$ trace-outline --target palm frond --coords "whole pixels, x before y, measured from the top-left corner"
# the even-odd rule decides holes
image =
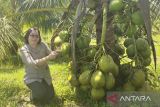
[[[151,17],[151,21],[154,28],[156,26],[157,28],[157,23],[156,23],[159,19],[160,21],[160,0],[150,0],[150,7]],[[151,44],[153,55],[155,66],[156,69],[156,59],[157,61],[156,56],[156,52],[153,40],[151,38]],[[158,29],[160,26],[160,24],[158,24]]]
[[[150,5],[151,17],[152,23],[160,18],[160,0],[150,0]]]
[[[151,24],[157,19],[155,18],[159,17],[159,7],[160,1],[158,0],[148,1],[150,0],[139,0],[139,7],[141,11],[143,17],[146,30],[147,36],[147,40],[148,38],[149,44],[150,44],[152,49],[154,62],[155,66],[155,71],[156,69],[156,64],[157,66],[156,62],[157,60],[156,55],[156,51],[152,37],[152,32],[151,34],[152,26]],[[157,13],[155,16],[153,13],[153,12]],[[150,13],[152,13],[152,15],[150,18]],[[149,11],[152,10],[151,12]],[[151,6],[151,10],[150,8]],[[151,22],[152,19],[152,23]]]
[[[10,1],[6,0],[0,0],[0,17],[4,17],[4,16],[12,13],[12,10],[10,5]],[[7,8],[6,9],[6,7],[7,7]]]
[[[8,57],[10,50],[13,46],[13,41],[17,42],[18,36],[20,36],[19,30],[14,26],[16,26],[14,22],[10,21],[4,17],[5,18],[0,18],[0,51],[1,49],[0,54],[1,54],[0,59],[1,61],[4,57]]]
[[[29,26],[36,26],[40,28],[44,31],[46,32],[52,30],[53,27],[57,25],[59,19],[62,15],[62,14],[66,9],[70,2],[70,0],[24,0],[26,1],[22,2],[17,10],[17,12],[20,16],[21,22],[24,24],[29,24]]]

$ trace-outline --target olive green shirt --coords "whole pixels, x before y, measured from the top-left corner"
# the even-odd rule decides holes
[[[31,83],[35,81],[37,81],[41,82],[43,78],[49,85],[50,85],[52,81],[49,68],[48,65],[48,64],[43,65],[39,66],[35,64],[37,63],[36,59],[40,59],[50,54],[51,51],[45,43],[41,42],[36,48],[32,48],[29,44],[25,44],[20,50],[20,52],[21,58],[25,66],[25,71],[24,82],[27,84]]]

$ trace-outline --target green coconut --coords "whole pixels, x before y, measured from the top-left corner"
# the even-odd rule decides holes
[[[135,91],[135,88],[129,80],[128,82],[123,85],[123,90],[126,91]]]
[[[134,44],[134,39],[130,38],[126,38],[128,39],[125,39],[124,44],[125,47],[127,48],[129,45]]]
[[[76,39],[76,44],[79,49],[82,49],[88,47],[84,44],[87,44],[83,42],[85,42],[83,36],[82,38],[81,36]]]
[[[124,78],[125,76],[125,78],[129,76],[132,71],[132,66],[130,64],[126,63],[127,64],[122,64],[120,67],[120,73]]]
[[[149,66],[151,63],[151,57],[149,57],[147,58],[142,60],[142,65],[147,66]]]
[[[142,38],[138,38],[136,41],[136,47],[139,52],[145,51],[149,46],[148,42],[146,42],[148,41]]]
[[[138,11],[134,12],[131,16],[131,19],[134,24],[139,25],[143,25],[144,23],[144,21],[140,11]]]
[[[136,70],[132,77],[131,81],[133,85],[137,88],[142,87],[144,85],[145,81],[145,73],[144,72],[140,70]]]
[[[100,100],[101,99],[105,96],[105,92],[103,88],[99,88],[99,89],[92,88],[91,93],[91,95],[92,99],[96,100]]]
[[[61,51],[63,55],[69,54],[71,48],[70,43],[66,42],[64,43],[62,43],[61,47]]]
[[[110,74],[106,74],[106,89],[109,90],[113,88],[115,84],[115,79],[112,73],[108,73]]]
[[[126,50],[126,52],[128,56],[128,57],[132,59],[135,55],[136,53],[135,46],[132,44],[128,46]]]
[[[102,72],[98,70],[99,71],[97,71],[92,74],[91,81],[90,81],[93,88],[100,88],[105,86],[105,77],[103,73]]]
[[[62,41],[60,37],[58,35],[54,40],[55,47],[56,46],[60,46],[62,43]]]
[[[140,52],[140,55],[145,59],[151,56],[151,51],[150,47],[147,47],[147,49],[143,51]]]
[[[113,64],[112,66],[113,68],[109,71],[115,76],[113,77],[117,77],[119,73],[119,68],[117,64],[113,63],[111,64]]]
[[[89,47],[90,41],[90,37],[86,36],[81,36],[76,39],[76,44],[79,49],[83,49]]]
[[[130,27],[128,28],[126,33],[127,37],[132,38],[132,37],[137,31],[137,27],[134,25],[130,25],[132,26],[128,26]]]
[[[90,82],[91,75],[91,71],[89,70],[87,70],[83,72],[82,73],[79,77],[79,80],[80,84],[84,85],[88,85]]]
[[[117,12],[121,10],[122,10],[124,5],[122,4],[124,4],[122,0],[112,0],[109,5],[109,10],[112,12]]]
[[[114,62],[111,56],[109,55],[103,55],[100,59],[98,63],[99,64],[99,68],[103,71],[102,72],[106,73],[112,71],[110,70],[114,67],[113,64]]]
[[[94,59],[94,57],[97,51],[95,48],[93,48],[89,49],[89,51],[87,52],[87,56],[91,59]]]
[[[63,42],[68,42],[69,38],[70,35],[69,35],[67,31],[61,31],[59,34],[59,36]]]

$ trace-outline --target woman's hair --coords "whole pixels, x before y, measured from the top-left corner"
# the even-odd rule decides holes
[[[38,28],[34,27],[29,29],[28,29],[24,37],[24,40],[25,44],[29,44],[28,41],[29,36],[32,31],[34,30],[38,31],[38,33],[39,39],[38,44],[41,43],[41,39],[40,30],[39,32]]]

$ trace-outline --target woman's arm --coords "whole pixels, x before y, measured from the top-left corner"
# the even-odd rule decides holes
[[[58,54],[56,51],[52,51],[49,55],[40,59],[37,59],[36,62],[37,62],[36,65],[43,65],[47,63],[48,61],[56,58]]]
[[[37,64],[35,65],[41,65],[39,66],[47,64],[48,60],[50,60],[54,59],[57,55],[56,51],[52,51],[48,46],[46,43],[42,42],[41,43],[41,44],[45,50],[46,54],[46,55],[47,56],[40,59],[35,60],[37,61]]]
[[[40,59],[35,59],[37,60],[33,59],[33,58],[29,51],[23,47],[24,48],[20,49],[20,52],[21,58],[24,64],[32,66],[39,66],[47,64],[47,61],[50,60],[54,59],[58,54],[56,53],[58,52],[53,51],[48,55],[47,56]]]

